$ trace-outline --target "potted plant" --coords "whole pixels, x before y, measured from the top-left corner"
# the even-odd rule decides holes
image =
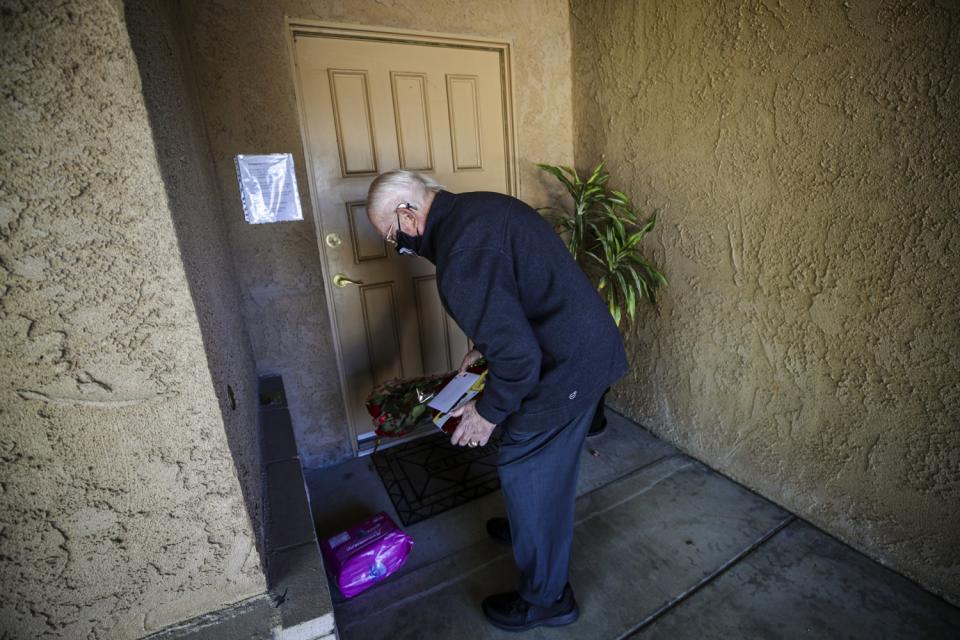
[[[655,228],[656,212],[644,221],[628,197],[624,193],[608,188],[609,175],[602,161],[585,181],[581,178],[576,170],[570,167],[541,164],[536,166],[557,178],[572,198],[573,210],[551,207],[539,208],[564,239],[573,257],[595,284],[617,325],[626,317],[630,324],[635,323],[637,306],[645,298],[653,305],[656,301],[656,291],[659,286],[668,284],[666,277],[641,254],[641,243],[648,233]],[[588,435],[597,435],[605,429],[606,419],[603,410],[606,391],[601,399]]]

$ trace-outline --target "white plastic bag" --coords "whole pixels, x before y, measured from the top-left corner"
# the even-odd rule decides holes
[[[248,223],[257,224],[273,222],[303,220],[302,211],[299,199],[292,153],[280,154],[254,155],[236,155],[235,161],[245,219]]]

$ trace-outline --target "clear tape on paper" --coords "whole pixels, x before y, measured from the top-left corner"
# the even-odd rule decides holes
[[[278,154],[260,155],[236,155],[235,161],[245,219],[248,223],[257,224],[274,222],[303,220],[292,154]]]

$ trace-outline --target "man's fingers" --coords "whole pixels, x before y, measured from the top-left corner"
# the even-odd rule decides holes
[[[467,446],[472,441],[476,441],[477,439],[473,429],[463,423],[461,423],[456,430],[452,439],[452,444],[459,446]]]
[[[460,407],[450,412],[449,416],[450,415],[454,417],[462,417],[467,408],[473,405],[474,401],[472,400]],[[465,418],[461,423],[465,421],[469,421],[469,418]]]
[[[455,431],[451,439],[451,443],[456,446],[469,446],[470,442],[481,443],[483,440],[483,436],[474,429],[467,426],[462,422]]]
[[[459,373],[463,373],[478,360],[483,356],[479,351],[473,349],[466,354],[461,364],[459,369]]]

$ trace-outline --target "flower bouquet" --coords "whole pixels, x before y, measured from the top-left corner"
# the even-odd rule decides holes
[[[376,434],[381,437],[399,437],[409,433],[419,426],[433,420],[440,413],[427,406],[429,402],[457,375],[456,371],[405,380],[391,380],[376,386],[366,399],[366,407],[372,419]],[[452,433],[461,420],[456,417],[448,418],[441,428],[445,433]],[[472,373],[481,374],[488,368],[482,359],[466,370]]]

